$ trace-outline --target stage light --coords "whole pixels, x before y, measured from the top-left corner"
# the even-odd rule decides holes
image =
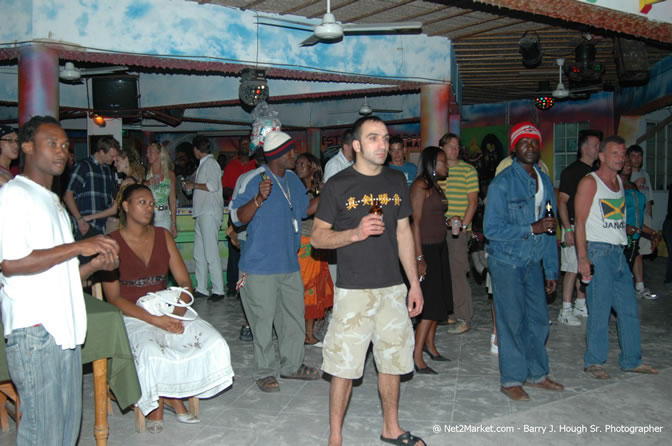
[[[239,97],[244,104],[253,106],[262,101],[266,101],[269,96],[269,90],[264,70],[250,69],[246,69],[241,72],[241,81],[239,89]]]
[[[555,101],[552,96],[539,96],[541,97],[536,97],[534,102],[536,107],[540,110],[545,111],[549,109],[554,105]]]
[[[519,51],[522,55],[522,62],[525,67],[530,68],[534,68],[540,65],[543,56],[538,35],[528,35],[526,32],[519,41]]]

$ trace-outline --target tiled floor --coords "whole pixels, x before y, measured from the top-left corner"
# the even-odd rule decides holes
[[[672,292],[664,289],[662,279],[666,258],[645,263],[648,285],[660,294],[659,300],[639,302],[644,360],[662,370],[660,376],[635,376],[621,372],[618,367],[618,343],[613,318],[610,327],[610,356],[606,366],[613,379],[598,381],[582,373],[585,322],[583,327],[564,327],[555,322],[560,305],[559,298],[548,309],[553,322],[548,347],[553,377],[567,387],[563,394],[530,389],[530,402],[512,402],[499,392],[498,359],[489,353],[490,311],[484,287],[474,284],[474,329],[462,335],[448,335],[441,326],[437,333],[437,346],[442,354],[453,360],[447,363],[427,362],[441,374],[434,376],[409,376],[402,379],[399,415],[402,426],[421,436],[431,445],[548,444],[672,445],[672,324]],[[201,424],[181,425],[168,413],[163,434],[135,433],[132,412],[121,415],[116,408],[110,419],[109,445],[324,445],[328,436],[328,380],[311,382],[281,381],[281,391],[276,394],[264,394],[258,390],[251,377],[253,356],[251,345],[237,340],[242,318],[239,300],[228,299],[215,305],[197,301],[197,310],[219,329],[229,343],[236,377],[233,387],[214,398],[201,401]],[[378,445],[382,421],[375,369],[369,357],[363,379],[355,384],[344,427],[344,445]],[[93,393],[92,374],[84,376],[84,412],[80,445],[93,445]],[[623,430],[622,426],[662,428],[662,432],[635,435],[624,432],[606,433],[606,429]],[[306,363],[318,367],[321,362],[321,349],[306,347]],[[489,426],[512,429],[509,433],[446,432],[447,430],[485,429]],[[0,434],[0,446],[14,444],[16,435],[13,431]],[[532,428],[547,428],[546,433],[529,433]],[[575,433],[585,427],[586,433]]]

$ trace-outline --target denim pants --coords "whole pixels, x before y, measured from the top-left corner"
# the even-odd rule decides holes
[[[672,284],[672,219],[668,219],[666,218],[663,225],[663,233],[664,237],[668,250],[668,256],[666,265],[666,271],[664,280],[665,284]]]
[[[594,274],[591,282],[586,289],[586,301],[589,313],[586,330],[586,350],[584,356],[584,367],[602,364],[607,361],[609,332],[608,326],[612,308],[617,314],[618,337],[621,350],[619,361],[621,369],[630,369],[641,365],[641,351],[640,328],[638,316],[637,300],[634,289],[632,276],[622,246],[598,242],[588,242],[587,247],[588,257],[594,266]]]
[[[534,383],[543,381],[549,373],[548,357],[545,345],[549,332],[549,320],[541,262],[529,263],[523,266],[516,266],[499,261],[490,256],[488,262],[492,280],[498,340],[500,375],[501,385],[507,387],[523,385],[526,381]]]
[[[54,342],[54,338],[40,325],[15,330],[7,337],[6,346],[7,363],[11,378],[15,385],[21,400],[21,408],[22,416],[17,433],[17,445],[75,445],[79,434],[82,412],[82,370],[80,345],[73,349],[64,350]]]

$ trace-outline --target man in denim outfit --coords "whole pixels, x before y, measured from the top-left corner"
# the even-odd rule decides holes
[[[619,360],[620,368],[627,372],[658,374],[657,370],[648,365],[642,363],[641,354],[640,326],[638,317],[637,302],[631,273],[622,249],[627,245],[625,203],[623,185],[618,173],[624,166],[626,151],[624,139],[611,135],[601,142],[599,156],[600,168],[583,178],[579,184],[575,201],[576,240],[579,273],[588,284],[586,289],[587,303],[589,311],[586,329],[586,350],[584,354],[584,371],[594,378],[605,379],[610,377],[601,365],[606,362],[608,353],[608,327],[612,307],[617,315],[618,338],[621,349]]]
[[[522,385],[554,391],[563,391],[564,387],[548,377],[549,369],[548,357],[545,345],[549,332],[547,303],[545,293],[551,293],[556,289],[558,273],[558,261],[557,242],[556,236],[548,233],[556,228],[556,219],[544,217],[547,200],[555,208],[555,194],[550,178],[536,167],[540,156],[541,134],[533,124],[525,122],[513,126],[510,137],[511,147],[515,149],[515,158],[510,166],[503,171],[490,183],[485,211],[484,228],[485,235],[488,240],[488,263],[492,279],[498,339],[501,391],[513,400],[530,400]]]

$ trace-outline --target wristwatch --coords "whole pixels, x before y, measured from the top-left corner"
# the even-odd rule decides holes
[[[464,224],[461,227],[462,230],[465,231],[468,229],[468,225]]]

